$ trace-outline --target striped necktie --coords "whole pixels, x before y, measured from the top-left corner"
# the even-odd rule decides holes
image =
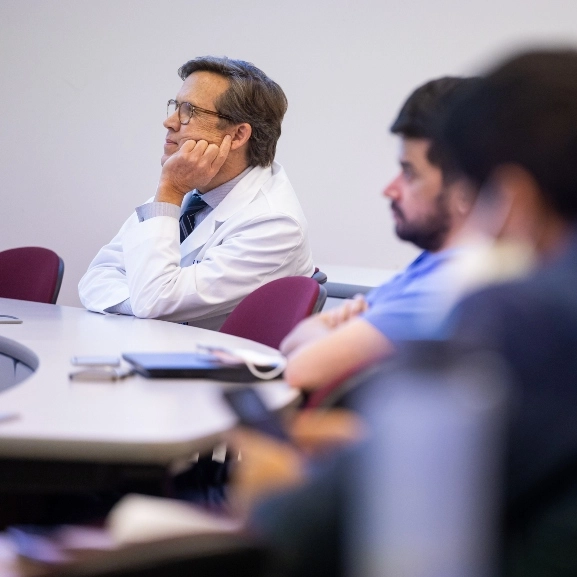
[[[180,217],[180,241],[181,243],[188,237],[195,227],[195,215],[204,208],[209,205],[196,193],[190,197],[186,208]]]

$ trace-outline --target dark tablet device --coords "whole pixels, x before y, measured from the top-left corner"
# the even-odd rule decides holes
[[[243,387],[223,391],[223,396],[239,418],[239,423],[286,442],[291,442],[291,441],[280,420],[276,414],[268,409],[261,398],[255,390],[249,387]]]
[[[196,353],[126,353],[121,356],[133,366],[136,372],[148,378],[189,378],[210,379],[235,382],[249,382],[257,380],[243,363],[235,364],[224,363],[215,355]]]

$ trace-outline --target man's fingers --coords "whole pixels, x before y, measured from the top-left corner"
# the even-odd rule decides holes
[[[181,147],[179,152],[188,154],[189,153],[194,149],[197,143],[197,141],[192,139],[184,142]]]
[[[339,323],[341,305],[334,309],[321,313],[326,324],[330,328],[336,328]]]
[[[325,312],[321,313],[322,317],[328,326],[334,328],[367,310],[367,305],[364,298],[355,296],[353,299],[347,300],[340,306]]]
[[[349,319],[353,313],[354,307],[354,301],[348,300],[340,307],[336,310],[337,320],[337,324],[341,324]]]
[[[366,301],[362,295],[355,295],[352,300],[350,307],[351,315],[355,316],[361,313],[366,311],[368,307]]]
[[[362,311],[364,311],[368,309],[368,304],[365,298],[364,294],[360,293],[354,295],[353,300],[355,301]]]
[[[232,137],[230,134],[226,134],[223,139],[219,148],[220,148],[221,155],[222,154],[226,157],[228,154],[230,150],[232,142]]]
[[[225,136],[220,146],[212,143],[210,145],[206,140],[201,140],[197,142],[192,152],[197,162],[207,167],[211,174],[215,174],[220,170],[226,159],[230,150],[232,140],[230,135],[225,135]]]
[[[202,157],[209,146],[209,143],[205,140],[200,140],[198,141],[197,141],[193,151],[192,151],[194,155],[198,160]]]
[[[219,152],[219,147],[215,144],[210,144],[205,151],[202,160],[205,160],[209,166],[213,167],[214,161],[217,157]]]
[[[182,195],[194,188],[205,186],[212,180],[222,167],[230,151],[232,137],[226,134],[220,146],[203,139],[199,140],[190,139],[183,142],[179,150],[164,162],[161,179],[161,185]]]
[[[217,171],[221,168],[229,154],[231,148],[232,138],[228,133],[224,138],[218,150],[218,153],[212,164],[213,169]]]

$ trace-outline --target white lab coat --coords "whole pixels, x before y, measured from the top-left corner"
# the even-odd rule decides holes
[[[79,293],[82,304],[88,309],[100,313],[128,298],[135,316],[188,323],[217,330],[240,300],[265,283],[281,277],[313,274],[314,268],[307,233],[307,224],[298,200],[283,168],[276,162],[270,168],[254,167],[180,245],[178,219],[162,215],[139,223],[136,213],[132,214],[114,238],[98,252],[79,284]]]

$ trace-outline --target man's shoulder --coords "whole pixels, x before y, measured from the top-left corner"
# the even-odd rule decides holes
[[[243,211],[247,217],[250,213],[255,218],[263,217],[264,218],[278,218],[287,217],[300,223],[305,224],[306,220],[299,201],[294,189],[283,167],[275,161],[271,166],[266,168],[258,167],[255,169],[264,174],[267,170],[270,177],[263,180],[257,178],[252,186],[257,187],[256,193],[253,200]]]
[[[524,308],[530,303],[543,306],[554,305],[577,310],[577,291],[573,290],[577,282],[577,264],[571,262],[569,266],[560,265],[539,267],[525,276],[519,278],[492,284],[471,293],[463,302],[477,303],[481,302],[498,304],[514,307],[518,306]]]
[[[276,162],[272,162],[274,163],[266,170],[270,170],[270,177],[262,185],[260,190],[266,197],[270,203],[276,203],[290,201],[298,201],[295,191],[290,181],[286,172],[282,166]]]
[[[427,292],[433,291],[438,286],[434,281],[435,278],[446,279],[453,273],[453,267],[451,266],[456,259],[457,253],[452,250],[448,250],[435,253],[425,251],[421,252],[410,264],[391,279],[375,289],[375,293],[382,292],[385,294],[390,290],[404,290],[412,287],[420,291],[422,287]],[[447,287],[445,284],[444,288],[446,291]]]
[[[561,283],[556,283],[546,277],[543,270],[539,270],[525,278],[503,282],[487,286],[469,294],[456,307],[452,320],[457,328],[456,334],[481,333],[485,332],[487,337],[492,333],[502,333],[510,336],[517,335],[525,339],[532,335],[542,339],[546,335],[577,334],[577,291],[568,289]]]

